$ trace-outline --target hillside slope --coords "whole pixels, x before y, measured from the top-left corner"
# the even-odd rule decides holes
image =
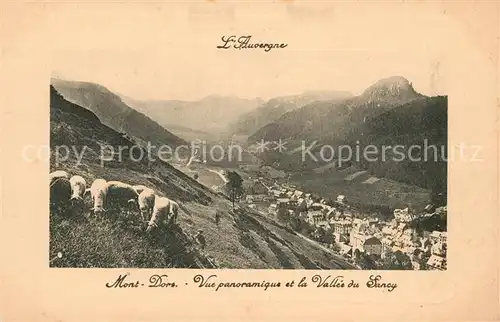
[[[447,111],[448,99],[444,96],[418,99],[386,112],[373,119],[368,120],[350,133],[348,139],[352,145],[357,141],[362,148],[368,145],[376,146],[380,151],[385,146],[421,147],[411,152],[412,159],[406,158],[400,161],[392,150],[388,152],[385,161],[373,162],[361,159],[359,166],[378,176],[412,184],[430,189],[432,193],[433,204],[446,205],[447,183],[447,171],[448,137],[447,133],[448,127],[448,115]]]
[[[109,127],[102,124],[94,114],[79,106],[66,101],[52,86],[50,92],[50,113],[51,131],[50,135],[51,157],[50,171],[62,169],[84,177],[89,185],[94,179],[119,180],[132,184],[143,184],[151,187],[160,195],[167,196],[181,204],[178,225],[161,234],[148,235],[137,221],[137,214],[127,210],[109,209],[105,220],[92,218],[87,208],[80,213],[50,213],[50,259],[56,258],[57,252],[62,252],[63,258],[51,261],[51,267],[120,267],[249,268],[282,268],[331,269],[354,268],[342,259],[305,240],[290,230],[279,225],[272,220],[248,209],[233,211],[229,201],[224,197],[215,193],[166,163],[159,161],[152,164],[145,161],[133,162],[125,152],[122,162],[114,161],[100,165],[99,150],[101,143],[116,146],[129,146],[134,144]],[[80,153],[85,148],[82,161],[79,165],[74,154],[63,160],[56,148],[61,145],[75,146]],[[193,236],[198,229],[203,229],[207,244],[205,250],[200,250],[193,241]],[[222,213],[220,225],[214,223],[215,208]]]
[[[95,83],[71,81],[53,78],[50,82],[55,88],[66,100],[88,109],[94,113],[100,119],[102,123],[121,133],[125,133],[144,142],[150,142],[155,145],[168,145],[174,148],[180,145],[186,144],[185,140],[181,139],[164,128],[148,117],[125,104],[120,97],[102,86]]]
[[[266,141],[275,141],[279,138],[289,140],[314,140],[327,141],[338,140],[342,142],[350,129],[357,126],[366,119],[375,117],[393,108],[425,96],[416,92],[408,81],[401,77],[391,77],[379,81],[368,88],[360,95],[343,100],[317,101],[306,105],[283,115],[274,122],[268,124],[251,135],[250,139],[255,142],[262,139]]]
[[[304,140],[308,146],[317,140],[317,147],[312,149],[312,153],[318,154],[322,146],[326,144],[336,147],[348,145],[354,148],[359,140],[361,148],[370,144],[377,146],[402,144],[408,147],[414,144],[423,145],[425,139],[431,144],[440,144],[447,148],[447,97],[427,97],[416,92],[406,79],[399,77],[391,77],[380,81],[371,86],[360,95],[338,103],[326,102],[316,102],[294,111],[285,114],[276,121],[265,126],[249,137],[249,141],[256,142],[262,139],[266,141],[277,141],[281,139],[292,143]],[[446,164],[439,160],[435,162],[441,164],[436,168],[431,163],[411,162],[386,162],[380,159],[369,163],[361,157],[359,161],[354,160],[345,166],[354,164],[377,175],[426,188],[432,188],[435,174],[439,176],[439,182],[447,179],[443,174]],[[321,166],[330,161],[314,162],[308,159],[305,163],[300,159],[300,152],[294,155],[278,154],[271,151],[261,156],[267,162],[293,172],[310,170]]]

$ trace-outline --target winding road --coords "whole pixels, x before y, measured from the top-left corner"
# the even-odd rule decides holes
[[[212,172],[218,175],[224,182],[225,183],[229,182],[229,181],[223,174],[218,171],[212,169],[208,169],[208,171]]]

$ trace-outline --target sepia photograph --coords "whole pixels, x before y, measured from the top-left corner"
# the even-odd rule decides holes
[[[289,89],[250,74],[230,79],[235,84],[211,93],[205,78],[218,78],[218,68],[206,66],[201,80],[186,80],[165,93],[145,76],[140,90],[125,91],[135,86],[124,81],[107,83],[68,77],[80,73],[77,65],[55,71],[50,81],[50,267],[219,268],[255,269],[390,270],[447,270],[447,160],[459,157],[448,151],[447,124],[448,98],[435,84],[440,65],[433,66],[434,75],[412,64],[410,55],[406,61],[413,75],[374,73],[373,65],[388,63],[386,70],[396,70],[386,58],[360,66],[343,83],[341,65],[354,63],[348,59],[324,58],[325,69],[338,71],[338,75],[319,70],[308,74],[314,81],[296,81]],[[218,50],[259,50],[263,53],[287,49],[293,45],[250,43],[250,36],[221,36],[224,45],[212,46]],[[172,77],[167,70],[159,69],[154,77],[159,83]],[[103,69],[99,75],[119,73],[120,69]],[[281,78],[294,71],[277,70],[272,72]],[[245,84],[261,82],[262,94],[258,85],[245,90]],[[135,61],[129,60],[123,68],[134,68]],[[300,51],[296,59],[305,59]],[[156,69],[152,63],[145,68]]]
[[[1,2],[0,44],[0,93],[2,144],[0,234],[2,248],[0,321],[326,321],[498,321],[499,197],[498,48],[500,2],[372,1],[258,1],[202,0],[185,2],[89,1]]]

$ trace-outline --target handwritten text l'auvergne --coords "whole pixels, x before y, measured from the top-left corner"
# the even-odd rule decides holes
[[[216,47],[219,49],[236,49],[240,50],[245,49],[263,49],[266,53],[274,49],[281,49],[285,48],[289,45],[285,43],[272,43],[256,42],[252,42],[252,35],[240,36],[238,38],[235,34],[230,36],[222,36],[221,39],[222,43]]]

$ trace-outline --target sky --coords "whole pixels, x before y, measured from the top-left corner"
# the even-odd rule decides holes
[[[427,5],[419,6],[401,3],[382,7],[369,5],[316,3],[306,6],[295,3],[260,4],[239,2],[238,6],[216,2],[186,5],[179,4],[170,6],[129,4],[118,7],[114,4],[101,4],[99,9],[81,4],[77,11],[63,5],[51,15],[48,28],[53,28],[51,64],[54,76],[66,79],[96,82],[124,95],[137,99],[168,99],[195,100],[210,95],[230,95],[246,98],[268,98],[313,90],[346,90],[356,95],[379,79],[398,75],[408,79],[417,91],[427,95],[447,95],[446,75],[451,45],[466,48],[461,31],[453,19],[437,6]],[[251,42],[287,43],[288,47],[265,52],[259,49],[227,50],[217,49],[222,36],[252,35]]]

